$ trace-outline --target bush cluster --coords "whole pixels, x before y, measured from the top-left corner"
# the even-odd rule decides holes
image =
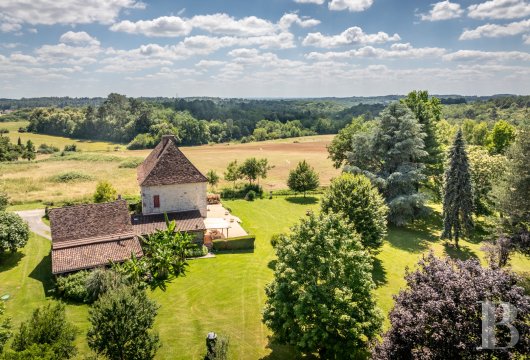
[[[43,143],[41,144],[40,144],[38,148],[37,153],[42,154],[52,154],[56,152],[59,152],[60,150],[59,148],[55,146]]]
[[[230,188],[223,188],[221,191],[221,198],[226,199],[246,199],[249,192],[253,190],[254,194],[249,196],[253,196],[252,200],[255,198],[263,198],[263,190],[261,186],[256,184],[246,184],[242,187]]]
[[[138,157],[131,157],[133,158],[129,158],[123,161],[119,164],[119,168],[137,168],[143,161],[143,159]]]
[[[69,171],[61,173],[60,173],[50,177],[51,182],[62,183],[67,183],[76,182],[89,181],[94,179],[92,176],[81,172],[75,171]]]
[[[193,244],[190,248],[186,250],[186,257],[191,258],[196,257],[200,257],[204,256],[208,254],[208,249],[206,246],[202,245],[202,246],[195,244]]]
[[[57,294],[64,299],[80,303],[92,303],[98,299],[100,295],[107,292],[108,290],[115,289],[122,285],[129,284],[126,278],[113,270],[101,269],[96,269],[91,271],[83,270],[71,274],[57,277],[56,286]]]

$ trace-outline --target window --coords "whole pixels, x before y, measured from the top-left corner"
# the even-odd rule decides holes
[[[160,208],[160,199],[159,195],[154,195],[153,198],[154,208]]]

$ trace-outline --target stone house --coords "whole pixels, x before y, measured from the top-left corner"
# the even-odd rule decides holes
[[[194,234],[196,243],[203,244],[205,228],[204,219],[207,215],[207,179],[186,157],[178,148],[174,136],[163,136],[162,140],[138,168],[138,180],[141,191],[142,214],[130,214],[126,200],[119,200],[109,203],[76,205],[49,210],[52,241],[52,273],[56,275],[107,265],[111,262],[121,262],[130,258],[132,253],[138,257],[143,255],[139,238],[166,228],[164,213],[177,224],[177,230]]]

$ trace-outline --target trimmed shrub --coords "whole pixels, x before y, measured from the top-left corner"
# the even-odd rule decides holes
[[[191,258],[196,257],[200,257],[204,256],[208,254],[208,249],[206,246],[202,245],[202,246],[195,244],[193,244],[190,248],[186,250],[186,257]]]
[[[236,237],[225,239],[218,239],[212,241],[214,250],[217,251],[243,250],[251,250],[255,248],[255,235],[245,235],[247,236]]]
[[[235,188],[225,188],[221,190],[221,198],[226,199],[244,199],[250,191],[254,191],[256,198],[262,198],[263,194],[263,190],[261,186],[256,184],[245,184],[244,186]]]
[[[50,177],[50,181],[58,183],[66,183],[77,182],[90,181],[94,179],[92,176],[81,172],[73,171],[67,171],[69,172],[64,172]]]
[[[90,274],[89,271],[80,271],[69,275],[65,275],[57,277],[56,282],[56,286],[58,295],[65,299],[81,303],[85,302],[87,297],[87,292],[85,284]]]
[[[143,159],[139,157],[132,157],[134,158],[130,158],[123,161],[119,164],[119,168],[137,168],[143,161]]]
[[[252,190],[250,190],[245,196],[245,200],[250,201],[254,201],[256,197],[256,192]]]

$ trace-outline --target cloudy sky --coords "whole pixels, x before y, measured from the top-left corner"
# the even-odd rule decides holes
[[[488,95],[498,93],[530,94],[530,0],[456,0],[436,2],[421,0],[170,0],[149,1],[129,0],[0,0],[0,97],[12,98],[42,96],[106,96],[110,91],[135,96],[295,97],[403,94],[412,89],[425,89],[438,94]]]

